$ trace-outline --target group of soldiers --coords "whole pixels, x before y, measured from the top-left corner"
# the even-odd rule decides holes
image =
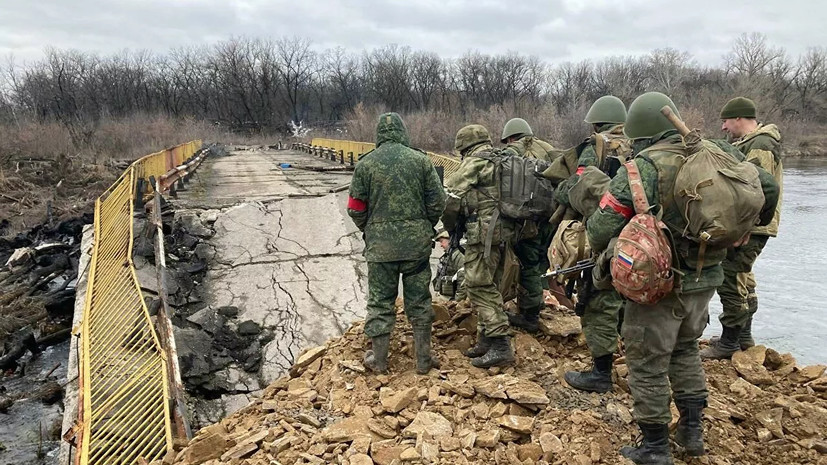
[[[579,390],[603,393],[612,389],[612,366],[619,338],[623,341],[636,420],[643,437],[637,445],[621,448],[621,454],[639,464],[673,464],[669,439],[670,403],[673,398],[680,415],[674,440],[692,456],[704,455],[702,413],[708,395],[701,358],[723,359],[754,344],[751,333],[752,318],[758,307],[752,266],[769,238],[777,234],[782,180],[781,139],[777,126],[759,122],[755,103],[741,96],[728,101],[721,111],[722,128],[735,148],[728,153],[758,166],[765,204],[756,227],[733,248],[707,253],[670,225],[677,283],[667,296],[652,306],[626,300],[612,287],[609,266],[617,236],[636,213],[626,165],[630,161],[636,166],[648,202],[659,216],[679,215],[672,202],[676,174],[688,152],[680,134],[660,110],[666,105],[679,117],[678,109],[669,97],[656,91],[640,95],[628,108],[617,97],[605,96],[595,101],[585,117],[594,134],[566,154],[536,137],[527,122],[516,117],[506,124],[501,138],[504,147],[495,149],[487,128],[474,123],[457,131],[454,148],[463,159],[457,171],[442,182],[426,153],[410,147],[407,131],[399,115],[390,112],[379,116],[376,149],[361,157],[353,175],[347,209],[364,236],[368,276],[368,297],[365,333],[372,341],[363,363],[375,373],[387,372],[390,334],[396,320],[394,307],[401,275],[405,313],[413,329],[417,373],[425,374],[440,363],[431,353],[432,296],[430,258],[435,228],[441,220],[444,231],[435,239],[452,255],[448,258],[454,272],[433,282],[437,292],[459,300],[467,299],[478,316],[477,342],[466,353],[472,365],[482,368],[516,363],[510,339],[514,327],[536,333],[540,314],[545,305],[543,274],[548,266],[547,251],[561,218],[514,220],[499,214],[497,167],[490,154],[541,159],[549,168],[539,174],[554,183],[554,198],[565,217],[581,221],[596,266],[576,279],[589,283],[579,287],[578,298],[586,303],[580,320],[594,364],[590,371],[565,373],[566,383]],[[612,178],[590,208],[572,208],[574,188],[594,169]],[[509,253],[519,259],[517,313],[506,313],[500,284]],[[723,305],[723,334],[701,352],[698,342],[708,321],[708,305],[717,289]],[[448,245],[452,234],[463,230],[464,255]],[[606,151],[609,143],[629,150]]]

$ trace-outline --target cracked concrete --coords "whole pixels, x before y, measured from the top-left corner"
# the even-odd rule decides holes
[[[174,320],[181,328],[181,339],[198,345],[198,339],[191,330],[204,331],[213,336],[212,347],[197,347],[187,351],[188,362],[181,365],[196,368],[201,380],[206,366],[216,369],[210,376],[207,397],[191,399],[197,423],[215,420],[246,404],[246,399],[285,373],[301,352],[342,334],[351,323],[365,315],[367,281],[361,236],[345,212],[347,193],[329,194],[328,189],[350,183],[350,175],[291,168],[284,170],[278,168],[281,163],[307,167],[327,167],[339,164],[297,152],[268,150],[235,150],[228,156],[208,159],[176,201],[176,223],[185,231],[192,229],[179,243],[180,266],[191,260],[207,261],[206,271],[196,279],[197,298],[178,295],[180,317]],[[242,323],[261,332],[246,336],[239,330]],[[199,357],[213,357],[205,363],[194,360]],[[249,347],[238,348],[239,341],[248,341]],[[255,358],[251,351],[260,353],[260,364]],[[216,348],[216,341],[230,345]],[[197,245],[190,239],[199,236]]]

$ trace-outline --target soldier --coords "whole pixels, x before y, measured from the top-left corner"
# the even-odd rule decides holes
[[[372,350],[365,351],[364,365],[376,373],[387,372],[390,334],[395,324],[396,313],[394,308],[401,274],[405,313],[413,328],[417,372],[423,375],[438,364],[431,355],[432,301],[429,285],[432,276],[429,262],[435,226],[445,205],[445,194],[434,166],[425,153],[409,148],[409,138],[402,119],[395,113],[385,113],[378,118],[376,149],[360,157],[352,178],[347,209],[356,226],[363,232],[368,273],[368,298],[365,334],[372,339]]]
[[[570,371],[565,374],[565,380],[570,386],[583,391],[605,393],[612,389],[612,381],[611,372],[613,356],[617,349],[618,329],[619,318],[624,302],[622,298],[609,282],[604,286],[582,286],[585,295],[577,295],[586,302],[581,317],[581,324],[593,362],[592,370],[584,372],[576,372]],[[623,134],[623,124],[626,120],[626,107],[619,98],[609,95],[597,99],[588,111],[584,121],[592,125],[594,135],[587,139],[579,148],[578,167],[576,172],[568,179],[561,182],[555,192],[555,199],[562,205],[571,207],[569,195],[571,188],[581,181],[580,176],[587,167],[593,166],[598,168],[610,178],[614,176],[619,168],[631,154],[630,144]],[[578,211],[581,221],[586,222],[585,211]],[[587,271],[585,279],[592,279],[591,273]],[[607,263],[604,261],[597,266],[607,267]],[[593,202],[592,211],[596,210],[597,203]]]
[[[483,126],[474,124],[461,128],[456,135],[455,148],[464,158],[458,170],[445,181],[448,197],[442,221],[447,231],[454,231],[460,223],[464,222],[466,229],[465,282],[467,295],[478,316],[478,338],[475,346],[466,352],[475,367],[486,367],[512,364],[515,358],[510,344],[508,320],[502,307],[503,300],[494,277],[505,251],[513,237],[513,223],[498,216],[498,203],[499,187],[495,178],[495,166],[493,162],[480,156],[489,154],[493,149],[488,131]]]
[[[519,290],[517,301],[519,313],[507,313],[509,324],[535,334],[539,329],[539,313],[544,308],[542,274],[548,268],[547,253],[553,231],[546,218],[536,221],[528,220],[517,223],[514,251],[520,262]],[[555,157],[552,145],[534,136],[532,129],[524,119],[514,117],[505,124],[500,142],[506,144],[504,152],[516,156],[539,159],[550,163]]]
[[[440,258],[436,276],[433,281],[434,290],[451,300],[461,301],[466,299],[466,294],[464,280],[464,254],[460,247],[451,247],[450,242],[450,236],[447,231],[443,231],[438,234],[436,239],[444,251],[444,255]]]
[[[702,411],[706,405],[707,393],[704,374],[698,349],[698,341],[708,320],[708,302],[724,278],[720,263],[724,256],[719,252],[706,251],[702,273],[696,274],[695,267],[699,260],[700,246],[683,236],[682,215],[670,200],[674,187],[676,174],[687,152],[681,137],[660,110],[666,104],[677,116],[677,108],[668,96],[655,92],[649,92],[638,97],[630,106],[624,132],[641,150],[634,158],[647,199],[663,217],[673,236],[677,262],[672,265],[693,279],[678,280],[670,293],[654,305],[643,305],[630,301],[626,303],[622,333],[626,347],[626,358],[629,369],[629,386],[634,399],[634,414],[643,437],[640,445],[622,447],[621,454],[638,464],[673,464],[669,440],[670,406],[670,388],[680,414],[675,439],[691,455],[704,455]],[[626,167],[621,167],[601,200],[600,207],[587,221],[588,240],[593,250],[601,252],[635,214]],[[763,224],[769,223],[777,201],[777,191],[772,177],[758,169],[766,199],[761,218]]]
[[[766,226],[759,226],[753,229],[749,241],[745,244],[732,250],[722,264],[724,271],[724,283],[717,289],[722,305],[722,312],[719,318],[723,328],[722,336],[701,352],[702,358],[715,359],[729,358],[739,349],[744,350],[754,345],[751,330],[753,317],[758,307],[755,276],[752,270],[753,265],[770,237],[776,237],[780,219],[781,201],[779,201],[772,222]],[[781,135],[776,125],[758,123],[756,107],[752,100],[742,97],[738,97],[728,101],[721,111],[722,129],[728,134],[734,145],[744,153],[747,159],[774,176],[781,194],[783,178],[781,154]]]

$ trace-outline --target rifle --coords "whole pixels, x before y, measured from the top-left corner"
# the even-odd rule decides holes
[[[458,219],[454,229],[449,232],[449,247],[445,254],[450,254],[453,250],[458,249],[461,253],[465,254],[464,248],[460,245],[460,241],[462,237],[466,231],[466,220],[464,217],[458,218]]]
[[[567,275],[579,272],[593,268],[595,265],[594,259],[587,259],[579,261],[572,267],[558,269],[550,271],[542,275],[543,278],[551,278],[556,277],[562,275]]]

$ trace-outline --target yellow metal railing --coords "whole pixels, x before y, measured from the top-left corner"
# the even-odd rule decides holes
[[[337,152],[342,151],[347,158],[348,153],[353,153],[354,157],[354,161],[358,161],[359,156],[364,154],[375,148],[375,144],[371,143],[332,139],[320,138],[313,138],[311,142],[311,146],[323,147],[331,149]],[[431,152],[426,152],[435,166],[440,166],[444,168],[444,174],[446,178],[457,170],[462,160],[452,156],[438,154]]]
[[[97,199],[95,207],[95,240],[89,275],[81,337],[81,366],[78,451],[80,464],[134,464],[139,457],[151,461],[162,458],[173,442],[166,354],[160,343],[144,301],[132,260],[132,252],[134,239],[133,220],[137,180],[160,176],[193,156],[201,148],[201,141],[195,141],[146,156],[134,162],[106,192]]]

